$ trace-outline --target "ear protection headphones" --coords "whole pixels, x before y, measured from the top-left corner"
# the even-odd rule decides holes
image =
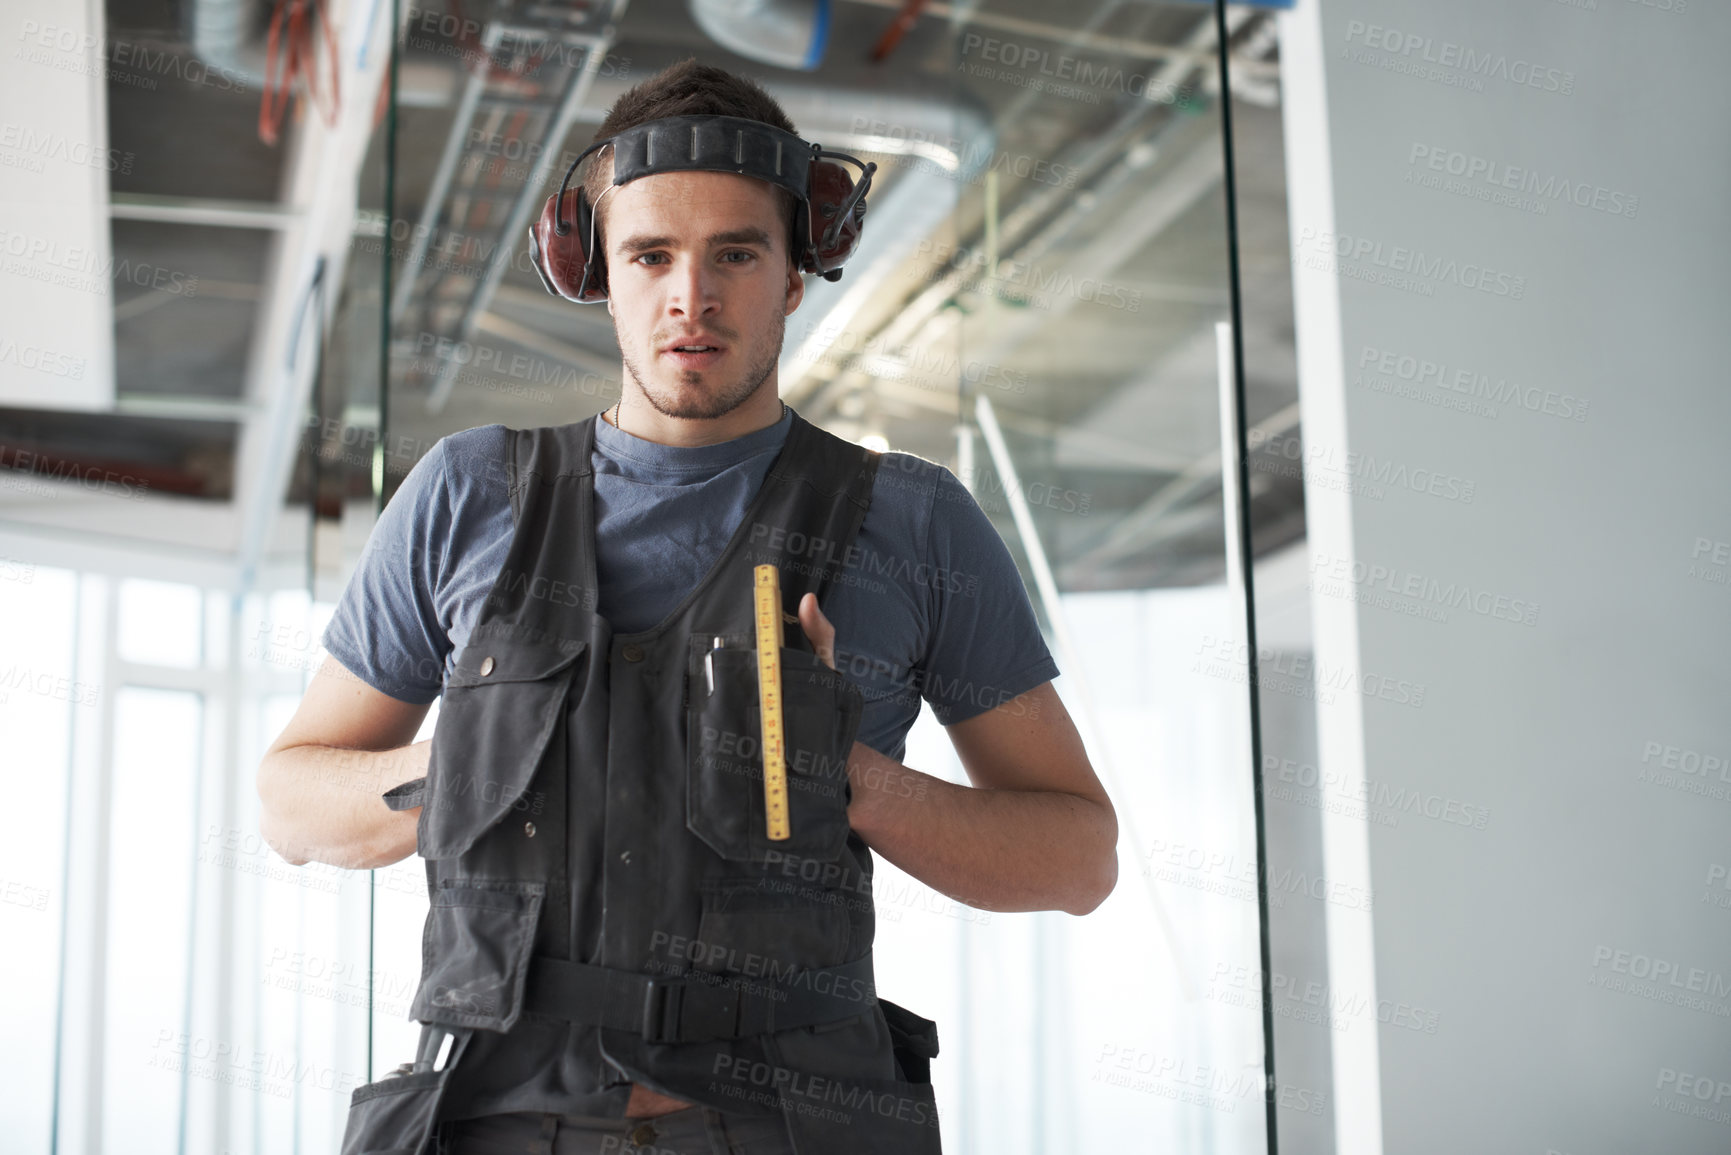
[[[800,137],[755,120],[719,115],[681,115],[648,122],[595,142],[572,162],[556,195],[548,199],[539,220],[529,230],[530,258],[547,291],[573,301],[592,304],[607,299],[606,263],[597,249],[597,215],[581,184],[569,189],[573,174],[584,159],[609,144],[614,148],[612,188],[644,176],[667,172],[697,170],[728,172],[763,180],[787,190],[795,199],[794,235],[799,269],[836,282],[858,243],[875,164],[805,142]],[[851,162],[862,170],[857,182],[839,161]]]

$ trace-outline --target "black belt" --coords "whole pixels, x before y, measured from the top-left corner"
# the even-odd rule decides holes
[[[762,1034],[785,1029],[839,1021],[862,1015],[877,1004],[870,953],[857,960],[834,967],[799,971],[775,981],[699,972],[678,976],[658,976],[533,955],[525,992],[525,1010],[595,1026],[636,1031],[649,1043],[689,1043]]]

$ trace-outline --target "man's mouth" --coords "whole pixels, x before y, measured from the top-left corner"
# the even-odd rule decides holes
[[[664,354],[678,364],[688,368],[705,368],[718,360],[725,350],[721,347],[705,343],[688,343],[666,349]]]

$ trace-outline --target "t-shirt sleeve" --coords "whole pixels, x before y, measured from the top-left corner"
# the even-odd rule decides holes
[[[917,673],[922,694],[940,723],[947,726],[969,719],[1055,678],[1059,672],[1041,633],[1023,580],[1005,543],[973,497],[950,470],[938,466],[925,553],[933,569],[926,587],[932,591],[929,642],[923,667]]]
[[[441,440],[416,463],[379,517],[322,639],[325,649],[352,673],[386,695],[417,705],[430,703],[442,692],[445,658],[452,645],[436,610],[435,592],[446,560],[443,554],[452,532],[452,509],[446,478],[445,441]]]

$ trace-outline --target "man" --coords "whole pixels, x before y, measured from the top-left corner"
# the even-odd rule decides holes
[[[427,1062],[357,1092],[349,1146],[419,1149],[430,1132],[458,1155],[468,1150],[750,1152],[938,1151],[925,1059],[937,1051],[933,1025],[871,993],[870,850],[942,893],[989,911],[1093,910],[1116,884],[1116,817],[1050,680],[1057,674],[1005,546],[950,471],[906,454],[871,454],[809,426],[779,400],[777,365],[787,318],[803,300],[794,200],[783,187],[728,171],[662,171],[615,185],[609,159],[586,178],[623,366],[620,404],[590,421],[519,434],[494,425],[446,437],[412,471],[383,515],[323,641],[331,655],[258,770],[262,834],[287,860],[376,869],[420,851],[435,895],[414,1018],[458,1041],[444,1068]],[[751,598],[755,564],[769,561],[794,593],[782,652],[791,836],[766,836]],[[795,130],[758,85],[689,60],[639,84],[613,107],[597,139],[670,117],[718,114]],[[922,697],[944,723],[973,786],[961,787],[899,763]],[[434,739],[411,743],[430,702],[445,694]]]

